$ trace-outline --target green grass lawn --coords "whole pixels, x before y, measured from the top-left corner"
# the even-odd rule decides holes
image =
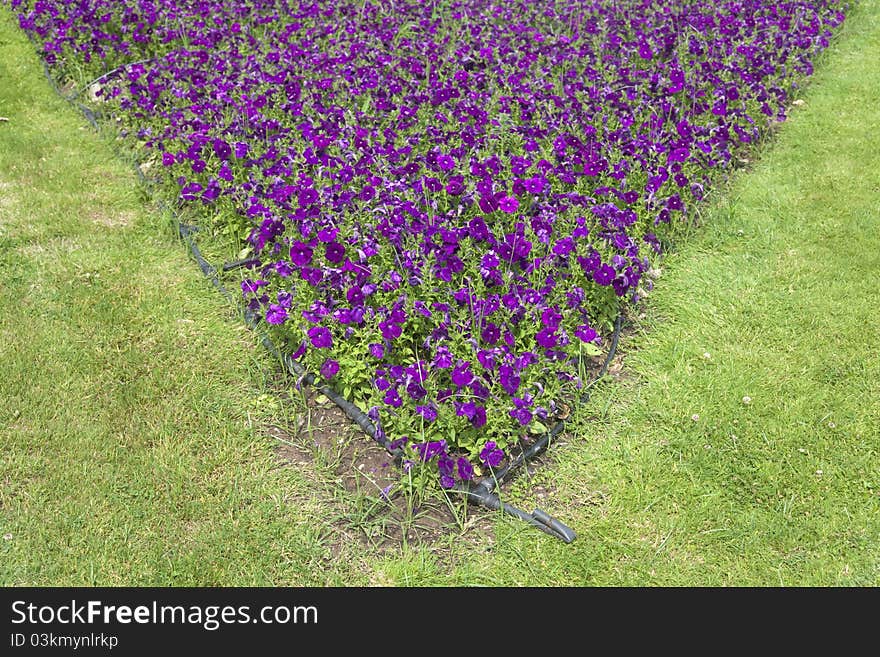
[[[579,539],[567,546],[510,526],[500,531],[491,556],[471,559],[468,568],[491,573],[504,583],[595,585],[879,585],[880,573],[880,286],[880,141],[880,3],[861,3],[777,136],[751,171],[740,174],[706,211],[702,226],[665,261],[661,276],[632,335],[623,339],[623,381],[602,387],[565,445],[560,446],[553,466],[536,474],[539,483],[556,487],[548,501],[528,493],[536,482],[521,482],[516,497],[525,507],[539,502],[577,530]]]
[[[575,529],[579,537],[569,545],[500,515],[487,531],[452,529],[436,543],[379,550],[364,544],[346,521],[357,514],[356,501],[338,493],[319,464],[280,467],[266,424],[291,411],[268,395],[277,367],[204,278],[175,237],[170,222],[144,199],[136,177],[101,136],[50,90],[31,47],[6,10],[0,11],[0,117],[0,208],[0,584],[5,585],[642,585],[875,586],[880,584],[880,295],[875,276],[880,273],[880,25],[880,4],[863,2],[850,18],[771,146],[703,211],[702,225],[665,260],[656,287],[622,342],[620,378],[599,386],[543,466],[505,487],[505,498],[528,510],[538,505]]]
[[[0,440],[0,585],[122,585],[323,584],[356,581],[363,571],[354,545],[332,546],[334,512],[304,469],[278,468],[274,442],[259,429],[277,405],[267,402],[265,380],[275,366],[175,240],[170,221],[144,202],[134,173],[73,109],[52,93],[30,45],[6,9],[0,11],[0,116],[9,120],[0,122]]]

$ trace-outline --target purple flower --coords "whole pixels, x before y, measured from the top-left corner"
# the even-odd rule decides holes
[[[601,258],[597,252],[593,251],[587,257],[578,257],[577,259],[583,270],[587,274],[591,274],[598,268],[601,263]]]
[[[442,171],[449,171],[453,169],[456,164],[454,159],[450,156],[446,154],[442,154],[437,157],[437,164],[438,168]]]
[[[498,199],[498,206],[503,212],[511,214],[516,212],[519,206],[519,201],[514,197],[507,196],[503,196]]]
[[[327,359],[321,367],[320,370],[320,374],[326,379],[331,379],[339,370],[339,363],[335,360],[331,359]]]
[[[424,398],[427,394],[426,389],[420,384],[415,381],[411,381],[407,386],[407,393],[411,399],[416,400],[420,400]]]
[[[597,332],[587,324],[583,324],[578,327],[575,331],[575,335],[581,340],[586,343],[592,342],[597,336]]]
[[[334,241],[326,244],[325,251],[325,256],[328,261],[335,264],[341,262],[345,256],[345,248],[339,243]]]
[[[378,324],[383,337],[387,340],[392,341],[399,337],[402,333],[402,329],[399,325],[389,321],[383,321]]]
[[[487,416],[486,409],[482,406],[476,405],[474,409],[473,414],[471,418],[471,423],[474,428],[478,429],[486,425],[487,420]]]
[[[500,338],[501,334],[500,328],[495,324],[489,321],[481,333],[481,337],[484,342],[490,345],[496,344]]]
[[[520,377],[515,372],[514,368],[508,365],[502,365],[499,369],[499,379],[502,386],[507,393],[512,396],[518,390],[520,383]]]
[[[473,466],[466,458],[460,457],[457,461],[458,476],[462,480],[472,480],[474,476],[474,471]]]
[[[453,196],[458,196],[462,194],[465,189],[463,176],[452,176],[445,187],[447,193]]]
[[[435,177],[426,177],[424,180],[424,185],[429,191],[433,192],[437,192],[443,189],[443,185],[439,179]],[[462,176],[453,176],[450,178],[450,182],[455,179],[459,179],[463,180]]]
[[[455,460],[446,453],[444,452],[439,455],[437,466],[440,473],[444,475],[453,476],[455,469]]]
[[[671,150],[667,157],[667,162],[672,163],[679,162],[677,163],[685,162],[690,155],[689,149],[685,147],[682,147]]]
[[[493,441],[487,441],[484,446],[479,455],[479,458],[481,462],[493,468],[497,467],[502,461],[504,457],[504,453],[501,449],[496,447],[496,443]]]
[[[213,151],[218,158],[225,161],[229,159],[232,153],[232,149],[229,144],[221,139],[214,139],[212,143]]]
[[[454,367],[451,375],[452,381],[457,386],[462,387],[468,385],[473,381],[474,377],[470,369],[470,362],[463,362]]]
[[[334,228],[324,229],[320,230],[317,235],[319,240],[324,243],[330,243],[334,241],[339,232],[338,228],[332,227]]]
[[[456,412],[458,416],[463,416],[472,419],[474,415],[476,408],[476,404],[472,402],[464,402],[466,403],[457,404],[457,410]]]
[[[369,352],[374,358],[378,359],[382,359],[384,356],[385,350],[383,345],[378,343],[371,343],[368,347]]]
[[[299,205],[304,207],[316,202],[318,199],[318,194],[316,190],[310,187],[304,188],[306,189],[301,189],[298,195],[298,201]]]
[[[314,287],[320,284],[324,275],[322,270],[320,269],[306,267],[301,270],[301,276],[310,286]]]
[[[386,393],[383,399],[384,403],[395,408],[399,408],[403,402],[396,388],[389,388]]]
[[[437,413],[436,409],[432,406],[428,405],[416,405],[416,412],[422,417],[429,422],[432,422],[437,419]]]
[[[326,327],[320,326],[315,326],[309,329],[308,334],[312,345],[316,348],[331,348],[333,344],[331,332]]]
[[[547,184],[546,177],[538,175],[540,176],[533,176],[525,181],[525,186],[527,191],[532,194],[540,194],[545,191]]]
[[[267,281],[262,280],[258,280],[254,281],[249,279],[244,279],[241,284],[241,287],[243,294],[253,294],[257,293],[260,288],[268,285]]]
[[[279,261],[275,263],[275,271],[280,277],[285,278],[291,275],[292,271],[287,261],[283,260],[279,260]]]
[[[542,324],[547,328],[555,330],[559,326],[562,316],[555,308],[546,308],[542,313],[541,320]]]
[[[490,194],[481,196],[478,202],[480,208],[483,212],[488,214],[493,212],[499,208],[499,204],[495,196]]]
[[[559,256],[564,257],[571,253],[575,248],[575,241],[570,237],[566,237],[561,239],[554,245],[553,250],[554,253]]]
[[[308,265],[311,261],[313,253],[312,249],[308,246],[297,240],[290,248],[290,259],[292,263],[300,267]]]
[[[445,346],[441,346],[436,350],[433,366],[443,369],[447,369],[453,366],[453,360],[451,352]]]
[[[359,305],[363,302],[364,298],[364,293],[361,287],[355,286],[348,289],[346,293],[346,297],[347,301],[353,305]]]
[[[537,332],[536,337],[536,341],[541,347],[548,348],[554,347],[557,343],[558,337],[554,329],[545,328]]]
[[[605,286],[609,285],[613,280],[616,274],[615,270],[609,264],[603,264],[593,272],[593,277],[595,282],[600,285]]]
[[[282,324],[287,320],[288,316],[287,310],[283,306],[276,304],[270,304],[270,305],[265,317],[267,323],[277,325]]]
[[[423,443],[413,444],[412,446],[421,460],[425,462],[429,461],[436,456],[446,451],[446,440],[439,440],[437,441],[430,441]]]
[[[524,426],[528,425],[532,418],[532,413],[529,409],[524,407],[512,409],[509,413],[510,417],[518,421],[520,425]]]

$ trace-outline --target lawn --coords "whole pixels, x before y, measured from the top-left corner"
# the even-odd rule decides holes
[[[109,142],[95,134],[80,115],[53,93],[29,44],[5,8],[0,14],[0,114],[0,192],[0,433],[3,453],[0,495],[0,583],[7,585],[111,585],[336,584],[365,578],[355,546],[332,547],[333,495],[321,497],[315,475],[279,466],[276,442],[261,429],[280,406],[266,387],[276,365],[202,276],[174,235],[171,220],[146,201],[132,169],[118,158]]]

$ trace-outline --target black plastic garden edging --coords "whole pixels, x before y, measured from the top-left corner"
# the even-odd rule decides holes
[[[515,457],[511,457],[505,466],[497,470],[490,468],[490,474],[474,482],[458,483],[449,491],[462,494],[466,500],[493,510],[502,511],[568,543],[576,539],[576,532],[541,509],[528,513],[501,500],[496,490],[521,467],[545,451],[553,439],[561,433],[566,421],[560,418],[546,433]],[[267,351],[280,360],[290,373],[328,398],[344,412],[346,416],[389,453],[399,466],[402,456],[402,449],[389,440],[363,411],[330,386],[320,382],[289,354],[283,353],[261,329],[261,341]],[[193,237],[199,227],[180,222],[179,214],[163,202],[159,204],[170,212],[177,225],[179,237],[183,239],[202,272],[231,304],[241,310],[241,306],[230,294],[219,279],[217,269],[204,258]],[[65,95],[52,75],[46,62],[41,59],[44,72],[57,95],[76,107],[95,130],[101,129],[97,121],[102,116],[76,100],[84,89],[124,68],[120,67],[107,73],[72,95]],[[616,319],[610,347],[599,372],[586,387],[578,402],[582,404],[589,402],[589,389],[604,376],[616,352],[623,321],[622,312]],[[260,329],[259,319],[250,309],[244,308],[242,315],[247,326],[254,331]],[[250,258],[223,264],[223,270],[227,271],[260,263],[258,259]],[[135,172],[146,186],[152,186],[154,182],[147,178],[138,164],[134,163]],[[32,43],[37,46],[32,37],[28,35]]]
[[[529,513],[502,501],[495,490],[521,466],[536,457],[547,449],[551,441],[564,429],[565,420],[559,420],[551,429],[502,468],[472,483],[465,485],[458,483],[450,490],[464,495],[466,500],[494,510],[500,510],[568,543],[576,538],[575,531],[539,508]],[[281,360],[290,372],[299,378],[302,382],[314,387],[332,401],[368,435],[385,448],[399,464],[402,451],[377,429],[370,418],[354,404],[328,385],[317,383],[314,375],[306,372],[302,365],[289,355],[282,353],[265,332],[261,332],[261,341],[270,353]],[[205,259],[192,236],[197,230],[194,226],[178,223],[180,234],[203,273],[223,295],[229,301],[237,305],[218,277],[216,268]],[[589,389],[604,376],[616,352],[623,319],[623,314],[619,314],[615,326],[610,347],[599,373],[587,386],[579,401],[586,404],[589,400]],[[251,329],[259,329],[259,319],[246,307],[243,313],[245,321]]]
[[[502,501],[494,491],[522,465],[535,458],[549,447],[550,442],[564,429],[565,421],[560,419],[550,430],[502,468],[476,482],[465,485],[458,483],[450,490],[463,494],[467,500],[494,510],[500,510],[568,543],[576,538],[575,532],[563,523],[538,508],[530,514]],[[301,364],[287,354],[283,354],[264,332],[260,338],[270,353],[281,359],[289,371],[305,383],[314,387],[332,401],[368,435],[380,444],[399,462],[401,450],[379,432],[369,417],[354,404],[327,385],[315,383],[315,376],[305,371]],[[205,274],[227,299],[232,299],[218,278],[216,269],[204,259],[192,237],[192,227],[181,223],[179,232],[188,245],[193,256]],[[611,361],[615,355],[622,323],[622,313],[616,320],[611,346],[599,373],[588,386],[587,390],[604,376]],[[258,328],[258,318],[248,309],[244,309],[245,322],[253,329]],[[578,400],[584,404],[589,401],[589,391]]]

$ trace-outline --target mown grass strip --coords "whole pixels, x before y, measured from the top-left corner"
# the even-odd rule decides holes
[[[141,198],[136,176],[74,110],[53,94],[32,48],[7,10],[0,11],[0,115],[7,119],[0,123],[0,373],[0,585],[298,585],[357,581],[357,558],[345,559],[327,573],[321,565],[346,551],[346,546],[330,547],[332,516],[302,469],[277,467],[273,440],[259,430],[260,423],[280,411],[265,393],[264,378],[274,366],[221,297],[205,281],[166,221]]]
[[[515,497],[526,507],[532,502],[552,510],[578,532],[579,539],[567,547],[503,522],[492,555],[470,560],[461,573],[485,572],[507,583],[566,585],[878,585],[880,574],[880,312],[880,118],[880,4],[864,2],[848,19],[842,36],[826,55],[785,125],[751,171],[740,173],[706,213],[703,226],[664,263],[661,277],[634,334],[624,340],[623,380],[596,392],[581,424],[565,445],[557,445],[555,464],[522,482]],[[542,486],[552,491],[549,499],[535,497]]]

